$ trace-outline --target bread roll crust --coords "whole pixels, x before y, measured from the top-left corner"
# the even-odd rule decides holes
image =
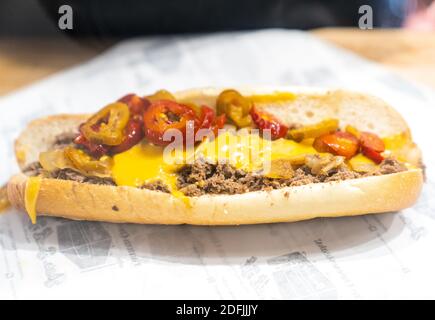
[[[183,201],[167,193],[131,187],[120,187],[82,183],[72,181],[43,178],[36,208],[37,212],[43,215],[58,216],[78,220],[89,220],[152,224],[232,225],[297,221],[321,217],[335,217],[395,211],[411,206],[416,200],[421,190],[423,179],[420,168],[399,173],[333,182],[311,184],[268,191],[260,191],[234,195],[207,195],[190,198],[191,206],[187,206]],[[24,208],[24,193],[28,177],[22,174],[13,177],[8,186],[8,193],[11,203],[20,208]]]
[[[421,169],[412,169],[404,172],[333,182],[311,184],[268,191],[259,191],[233,195],[206,195],[190,198],[190,206],[171,194],[132,187],[99,185],[54,179],[42,179],[41,186],[37,201],[36,209],[39,215],[58,216],[78,220],[91,220],[124,223],[163,224],[230,225],[299,221],[319,217],[333,217],[397,211],[410,206],[418,199],[423,183],[423,174]],[[342,122],[342,118],[351,123],[352,118],[362,126],[375,126],[385,134],[409,132],[407,125],[397,112],[380,100],[369,96],[342,91],[328,93],[318,90],[279,88],[268,89],[260,88],[238,89],[244,94],[265,94],[277,91],[289,91],[297,93],[298,101],[259,106],[277,115],[291,120],[292,109],[296,106],[303,107],[302,101],[310,101],[311,107],[303,111],[318,110],[318,103],[326,109],[319,111],[320,115],[311,115],[308,111],[302,123],[317,122],[316,116],[325,117],[326,113],[335,114]],[[62,129],[73,129],[81,122],[86,119],[87,115],[61,115],[33,121],[16,142],[17,157],[21,167],[35,161],[39,153],[49,144],[50,138],[46,136],[48,132],[56,132]],[[8,185],[8,197],[14,206],[24,209],[25,205],[24,195],[28,178],[23,173],[12,177]],[[192,100],[213,106],[216,97],[222,89],[208,88],[175,93],[178,99]],[[348,106],[350,100],[365,110],[355,109],[351,112],[342,104],[344,100]],[[37,135],[41,126],[49,126],[57,128],[51,131],[46,128],[45,135]],[[376,118],[380,123],[371,123],[376,110],[381,114]],[[37,144],[39,149],[27,146],[31,143]]]

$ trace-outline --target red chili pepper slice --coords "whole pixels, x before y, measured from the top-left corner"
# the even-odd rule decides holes
[[[217,117],[215,111],[211,108],[207,106],[202,106],[201,109],[201,114],[199,120],[199,128],[202,129],[211,129],[215,136],[215,138],[218,134],[218,130],[222,128],[223,128],[224,125],[226,121],[226,116],[227,115],[223,114]]]
[[[109,149],[109,147],[101,144],[98,144],[91,142],[84,137],[81,133],[74,139],[74,143],[83,146],[88,152],[91,155],[95,158],[99,158],[107,153]]]
[[[126,103],[129,108],[131,114],[133,115],[142,117],[144,113],[149,106],[151,104],[149,100],[141,97],[135,94],[128,94],[118,100],[120,102]]]
[[[348,159],[352,157],[358,152],[359,146],[359,141],[356,137],[351,134],[347,132],[343,132],[339,131],[331,134],[326,134],[319,137],[314,140],[313,147],[319,152],[327,152],[331,153],[335,155],[343,156]]]
[[[193,109],[187,106],[168,100],[159,100],[153,102],[148,108],[143,117],[145,136],[149,141],[157,145],[166,145],[170,143],[170,141],[163,141],[163,136],[166,131],[170,129],[176,129],[181,131],[185,141],[186,133],[186,126],[188,121],[197,121],[196,115]]]
[[[124,152],[128,150],[141,141],[144,137],[144,132],[142,122],[135,119],[131,118],[128,123],[125,130],[126,137],[124,141],[120,144],[111,148],[109,153],[113,155]]]
[[[259,111],[253,106],[250,111],[251,116],[253,121],[260,130],[262,131],[266,129],[271,130],[271,136],[272,140],[278,139],[284,137],[287,133],[288,127],[281,123],[272,115],[264,111]]]
[[[215,113],[213,109],[207,106],[202,106],[201,109],[201,114],[199,120],[199,128],[203,128],[207,129],[211,127],[212,126],[215,119]]]
[[[122,143],[118,145],[111,148],[110,153],[113,154],[121,153],[129,149],[138,143],[143,139],[144,135],[143,124],[142,126],[143,119],[143,115],[150,105],[150,101],[135,94],[128,94],[118,100],[119,101],[125,103],[129,108],[131,115],[130,119],[126,126],[125,131],[126,137]]]
[[[364,147],[363,146],[361,151],[363,155],[369,158],[378,164],[382,162],[384,159],[384,157],[380,154],[382,153],[377,152],[370,148]]]
[[[224,114],[221,115],[216,117],[215,121],[213,122],[215,123],[214,128],[214,133],[216,137],[218,134],[218,130],[223,128],[226,122],[226,115]]]
[[[361,151],[364,155],[372,160],[378,164],[384,160],[384,158],[381,154],[385,149],[385,144],[376,134],[368,132],[360,132]]]
[[[384,143],[376,134],[368,132],[361,132],[360,137],[361,146],[369,148],[379,153],[385,151],[385,145]]]

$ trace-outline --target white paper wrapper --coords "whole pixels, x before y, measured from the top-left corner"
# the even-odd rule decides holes
[[[201,86],[272,85],[301,85],[351,89],[378,95],[393,105],[410,124],[415,139],[422,148],[427,168],[427,181],[420,199],[414,207],[398,213],[329,219],[318,219],[298,223],[228,227],[121,225],[96,222],[78,222],[61,219],[39,217],[36,226],[31,224],[25,213],[11,210],[0,216],[0,298],[238,298],[306,299],[319,298],[434,298],[435,240],[435,187],[433,133],[435,114],[435,92],[404,80],[390,71],[321,41],[303,32],[270,30],[255,32],[137,39],[123,43],[87,63],[0,99],[0,182],[5,183],[10,175],[18,171],[13,152],[13,141],[29,120],[49,114],[91,112],[129,92],[145,94],[160,88],[175,90]]]

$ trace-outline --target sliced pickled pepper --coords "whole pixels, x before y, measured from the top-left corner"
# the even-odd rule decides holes
[[[250,112],[253,105],[251,101],[243,96],[238,92],[234,90],[225,90],[218,96],[216,104],[217,114],[219,115],[224,114],[236,125],[240,128],[247,127],[252,124],[252,119],[250,115]]]
[[[113,146],[122,143],[125,137],[124,129],[126,126],[130,117],[130,112],[128,106],[124,103],[118,102],[116,103],[110,104],[101,110],[93,116],[82,126],[81,131],[88,140],[95,143]]]

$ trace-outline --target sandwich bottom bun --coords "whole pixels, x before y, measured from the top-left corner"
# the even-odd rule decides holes
[[[336,182],[318,183],[266,191],[251,192],[235,195],[207,195],[189,198],[189,205],[180,199],[166,193],[137,188],[96,185],[56,179],[42,179],[35,210],[42,215],[59,216],[76,220],[93,220],[124,223],[161,224],[229,225],[286,222],[304,220],[319,217],[336,217],[395,211],[411,206],[416,201],[423,184],[422,170],[414,169],[408,171],[386,175],[361,178]],[[11,203],[20,208],[25,209],[25,191],[28,178],[23,173],[13,177],[8,185],[8,195]]]
[[[411,206],[419,196],[423,182],[423,172],[420,168],[421,154],[417,146],[411,142],[404,151],[415,169],[397,173],[334,182],[316,183],[267,191],[260,191],[231,195],[206,195],[184,199],[162,192],[130,187],[89,184],[42,177],[38,195],[33,200],[36,204],[36,212],[40,215],[57,216],[79,220],[94,220],[125,223],[162,224],[230,225],[299,221],[319,217],[335,217],[395,211]],[[348,124],[356,126],[358,130],[374,132],[383,137],[405,134],[411,137],[407,124],[398,113],[381,99],[363,94],[341,90],[329,91],[321,89],[248,87],[235,89],[245,95],[269,95],[279,91],[294,92],[294,98],[285,101],[259,102],[256,106],[276,116],[285,124],[297,123],[304,125],[316,123],[327,118],[338,118],[342,127]],[[56,136],[65,132],[72,132],[89,117],[85,115],[59,115],[36,120],[29,124],[16,141],[15,148],[18,163],[22,169],[39,158],[39,153],[50,148]],[[204,88],[173,93],[179,101],[190,101],[199,105],[205,104],[215,109],[216,98],[224,88]],[[8,198],[14,206],[26,209],[26,189],[30,178],[21,173],[11,178],[8,184]]]

